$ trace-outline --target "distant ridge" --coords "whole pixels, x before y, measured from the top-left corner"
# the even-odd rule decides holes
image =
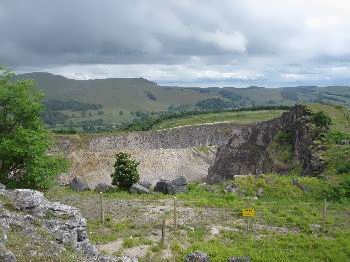
[[[44,91],[48,114],[44,120],[53,128],[57,128],[77,126],[119,126],[129,122],[133,119],[143,117],[161,112],[169,112],[199,110],[217,110],[233,108],[260,106],[291,105],[298,103],[311,103],[315,102],[339,104],[348,107],[350,106],[350,86],[331,86],[327,87],[303,86],[276,88],[268,88],[253,86],[246,88],[222,87],[201,88],[191,87],[192,88],[162,86],[143,78],[116,78],[81,80],[70,79],[62,76],[44,72],[35,72],[16,76],[20,79],[35,79],[38,88]],[[52,104],[56,110],[52,110]]]

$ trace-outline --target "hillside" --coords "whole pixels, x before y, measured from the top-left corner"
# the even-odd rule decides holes
[[[259,87],[239,88],[230,87],[218,88],[188,88],[159,86],[155,83],[142,78],[122,78],[87,80],[74,80],[46,73],[31,73],[17,76],[21,79],[34,79],[37,83],[38,88],[44,91],[47,111],[44,115],[45,122],[52,128],[59,129],[73,129],[88,131],[107,130],[125,125],[134,119],[140,119],[152,115],[157,115],[161,112],[173,112],[197,110],[220,110],[245,107],[273,105],[292,105],[296,103],[323,102],[334,103],[350,106],[350,87],[339,87],[335,86],[325,87],[302,87],[268,88]]]

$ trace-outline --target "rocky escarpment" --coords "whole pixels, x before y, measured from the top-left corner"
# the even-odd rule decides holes
[[[0,261],[16,261],[16,253],[6,248],[8,234],[16,234],[21,241],[28,239],[23,245],[37,247],[42,246],[40,253],[37,250],[31,249],[30,254],[26,254],[28,261],[32,261],[30,257],[34,259],[49,257],[53,261],[60,261],[60,254],[70,248],[80,253],[85,261],[114,262],[130,262],[138,260],[125,257],[109,257],[101,255],[95,246],[90,243],[88,237],[86,220],[81,214],[79,209],[56,202],[51,202],[46,199],[41,192],[26,189],[6,190],[3,186],[0,190],[0,235]],[[20,242],[15,244],[20,250],[26,248],[19,246]]]
[[[229,139],[228,143],[220,147],[217,152],[215,162],[209,169],[207,180],[210,184],[233,178],[235,175],[258,174],[275,171],[276,172],[287,171],[276,163],[273,154],[270,149],[272,144],[277,138],[279,134],[284,133],[288,139],[292,150],[290,162],[294,163],[288,167],[293,167],[297,164],[300,164],[302,169],[302,175],[318,175],[322,170],[324,164],[318,154],[313,150],[315,138],[319,135],[320,129],[316,127],[312,120],[312,116],[305,106],[298,105],[294,107],[289,111],[284,113],[281,117],[268,121],[260,123],[254,126],[245,127],[244,131],[234,135]]]
[[[201,181],[207,176],[209,167],[214,161],[217,147],[226,144],[231,135],[240,134],[246,127],[231,123],[217,123],[204,125],[188,126],[157,131],[138,132],[134,132],[122,134],[89,136],[61,136],[57,137],[57,144],[50,152],[55,153],[64,152],[67,158],[71,160],[72,165],[67,176],[63,177],[62,182],[67,183],[75,176],[84,176],[90,187],[94,187],[100,183],[111,183],[110,175],[113,171],[114,157],[116,153],[121,151],[130,153],[133,157],[141,163],[139,169],[142,180],[148,181],[154,184],[161,178],[171,180],[184,175],[190,181]]]

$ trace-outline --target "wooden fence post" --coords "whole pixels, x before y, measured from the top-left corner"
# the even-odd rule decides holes
[[[176,197],[174,197],[174,206],[173,210],[174,222],[174,231],[176,231],[177,227],[177,218],[176,203]]]
[[[324,234],[327,231],[326,226],[327,210],[327,201],[328,200],[324,199],[323,206],[322,216],[323,220],[322,223],[323,221],[323,227],[322,227]]]
[[[162,221],[161,236],[161,245],[162,249],[164,247],[165,237],[165,227],[166,221],[164,217]]]
[[[101,223],[104,224],[104,219],[105,221],[104,217],[104,213],[103,198],[103,194],[104,193],[100,192],[100,215]]]

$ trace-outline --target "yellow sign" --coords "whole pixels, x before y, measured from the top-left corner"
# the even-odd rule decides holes
[[[242,211],[242,216],[247,217],[253,217],[257,214],[256,213],[254,208],[243,208]]]

